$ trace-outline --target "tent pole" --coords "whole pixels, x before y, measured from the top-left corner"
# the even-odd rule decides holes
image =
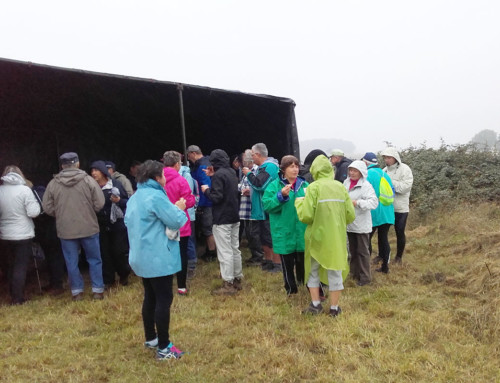
[[[186,153],[187,147],[186,140],[185,121],[184,117],[183,96],[183,84],[178,83],[180,84],[177,84],[177,88],[179,95],[180,116],[181,120],[182,139],[183,141],[183,151],[184,155],[183,158],[183,162],[187,167],[187,151]]]

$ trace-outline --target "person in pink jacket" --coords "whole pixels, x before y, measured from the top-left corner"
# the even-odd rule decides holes
[[[184,198],[186,202],[186,208],[185,212],[188,220],[185,225],[180,228],[179,233],[181,262],[182,268],[177,274],[178,295],[187,295],[187,274],[188,258],[187,251],[189,238],[191,234],[191,225],[189,216],[187,209],[195,206],[195,198],[187,181],[178,173],[181,166],[181,155],[175,151],[168,151],[163,154],[164,173],[166,181],[165,190],[170,201],[175,204],[179,199]],[[168,235],[174,235],[173,232]]]

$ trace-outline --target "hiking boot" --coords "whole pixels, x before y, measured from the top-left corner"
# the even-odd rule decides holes
[[[242,290],[242,280],[239,278],[234,278],[233,283],[233,287],[237,290],[239,291]]]
[[[81,292],[75,295],[73,295],[72,300],[75,301],[80,301],[84,300],[84,296],[83,292]]]
[[[93,299],[96,300],[103,300],[104,298],[104,293],[102,293],[94,292],[93,295]]]
[[[280,264],[273,263],[273,268],[269,270],[266,270],[272,273],[282,273],[283,269],[282,270],[282,265]]]
[[[150,349],[154,349],[155,351],[158,347],[158,338],[152,339],[154,340],[144,342],[144,347]]]
[[[247,265],[252,266],[258,266],[262,265],[263,261],[263,257],[255,257],[253,256],[247,260],[246,263]]]
[[[177,291],[178,295],[185,296],[187,296],[188,292],[186,288],[178,288]]]
[[[316,315],[320,314],[323,310],[323,306],[320,304],[317,306],[313,306],[315,305],[311,302],[309,306],[301,312],[303,313],[301,314],[307,314]]]
[[[232,295],[236,294],[238,290],[234,287],[233,283],[227,282],[229,281],[224,281],[221,287],[217,289],[212,291],[212,294],[217,295]]]
[[[177,348],[171,343],[170,344],[170,345],[164,349],[160,350],[160,349],[157,350],[156,357],[157,360],[176,359],[180,359],[185,353]]]
[[[336,317],[341,314],[342,310],[341,310],[340,306],[336,309],[331,309],[330,307],[329,316],[332,317]]]
[[[270,261],[265,260],[262,264],[261,269],[264,271],[269,271],[273,269],[274,268],[274,264]]]
[[[122,277],[120,277],[119,281],[120,285],[125,286],[127,286],[129,284],[128,275]]]
[[[373,265],[377,265],[383,261],[383,258],[379,256],[377,256],[373,258],[372,263]]]
[[[401,264],[402,262],[402,256],[397,256],[395,257],[393,262],[396,264]]]

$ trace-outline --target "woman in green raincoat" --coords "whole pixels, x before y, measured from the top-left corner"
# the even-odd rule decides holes
[[[354,207],[344,186],[333,178],[333,169],[328,159],[323,156],[318,156],[311,165],[310,172],[315,180],[307,189],[305,197],[296,199],[295,203],[299,220],[308,225],[305,234],[305,271],[308,276],[307,280],[312,302],[303,312],[305,313],[318,314],[324,311],[319,299],[320,268],[325,269],[328,279],[330,302],[330,315],[334,317],[341,313],[341,309],[338,304],[343,286],[343,270],[345,276],[348,268],[346,236],[346,228],[348,224],[354,221],[355,217]]]

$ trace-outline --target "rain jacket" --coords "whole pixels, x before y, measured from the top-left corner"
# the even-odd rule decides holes
[[[173,230],[179,230],[187,221],[186,213],[170,202],[163,187],[155,180],[149,179],[146,183],[138,183],[138,188],[134,195],[129,199],[125,216],[125,223],[127,227],[130,246],[129,257],[129,263],[136,275],[145,278],[154,278],[174,274],[181,270],[179,241],[169,239],[166,234],[167,227]]]
[[[191,193],[191,189],[186,179],[181,176],[178,171],[171,167],[166,167],[163,169],[166,181],[165,190],[170,201],[174,204],[181,198],[186,199],[186,208],[191,208],[196,204],[194,195]],[[190,217],[187,210],[185,212],[188,220],[185,225],[180,228],[180,237],[189,237],[191,234],[191,230]]]
[[[193,168],[191,172],[192,177],[197,181],[200,188],[201,188],[201,185],[206,185],[211,186],[211,177],[207,176],[203,170],[208,168],[211,164],[208,156],[204,156],[197,160],[194,164]],[[198,206],[203,207],[212,207],[212,202],[202,193],[200,193],[200,197]]]
[[[103,193],[97,182],[83,170],[75,168],[62,169],[49,183],[43,197],[43,208],[45,213],[56,218],[57,236],[62,239],[74,239],[88,237],[100,232],[96,213],[103,208],[105,201]]]
[[[3,183],[0,187],[0,239],[7,240],[23,240],[35,237],[34,224],[32,218],[36,217],[40,214],[41,208],[32,191],[26,184],[24,178],[16,172],[10,172],[1,178]]]
[[[279,168],[278,161],[272,157],[268,157],[258,168],[255,174],[252,172],[247,173],[247,177],[249,184],[253,191],[251,194],[251,220],[266,220],[267,218],[262,201],[262,197],[267,186],[278,177]]]
[[[376,209],[371,211],[372,223],[372,227],[377,227],[384,224],[390,224],[394,225],[395,220],[394,209],[394,205],[392,204],[388,206],[379,203]],[[392,182],[390,178],[387,173],[383,172],[383,170],[375,164],[373,164],[368,166],[368,174],[367,179],[373,187],[377,197],[377,199],[380,195],[380,186],[381,178],[384,177],[389,182],[390,186],[394,189]]]
[[[310,170],[315,181],[309,185],[304,199],[296,199],[295,203],[299,220],[308,225],[305,234],[305,272],[307,277],[310,272],[310,257],[314,258],[324,269],[335,270],[343,270],[344,279],[348,268],[346,236],[346,226],[355,220],[354,208],[345,187],[339,182],[333,179],[333,170],[329,160],[323,156],[318,156],[313,162]],[[324,282],[325,277],[320,274]]]
[[[381,153],[382,156],[390,156],[395,158],[397,162],[393,165],[386,167],[383,169],[390,177],[395,191],[394,206],[394,211],[397,213],[405,213],[409,212],[409,202],[410,194],[413,182],[413,175],[409,166],[401,162],[400,155],[394,147],[386,147]]]
[[[289,196],[285,197],[282,195],[281,190],[285,185],[289,183],[286,179],[279,177],[267,186],[262,200],[265,211],[269,213],[273,247],[274,252],[281,255],[290,254],[296,252],[303,252],[305,247],[304,240],[304,235],[307,225],[299,221],[295,205],[296,197],[305,197],[305,189],[309,184],[301,177],[297,177],[293,190],[290,190]]]
[[[180,167],[179,173],[188,183],[192,193],[195,199],[195,205],[187,209],[188,214],[191,221],[195,221],[196,217],[196,208],[199,202],[200,197],[199,192],[198,184],[196,180],[194,180],[191,174],[188,166],[182,166]]]
[[[213,224],[217,225],[238,223],[240,221],[239,214],[239,201],[238,180],[234,171],[230,166],[229,157],[225,151],[220,149],[214,149],[210,155],[210,161],[214,167],[215,173],[212,177],[212,184],[210,188],[205,191],[204,195],[212,201],[212,210]]]
[[[362,176],[354,187],[349,190],[351,180],[349,176],[347,178],[344,182],[344,185],[349,194],[351,201],[357,201],[357,206],[355,206],[355,220],[347,226],[347,231],[351,233],[365,234],[372,232],[372,222],[371,211],[377,207],[379,203],[377,196],[372,186],[367,179],[368,174],[366,165],[363,161],[355,160],[349,166],[349,168],[354,168],[360,171]]]

